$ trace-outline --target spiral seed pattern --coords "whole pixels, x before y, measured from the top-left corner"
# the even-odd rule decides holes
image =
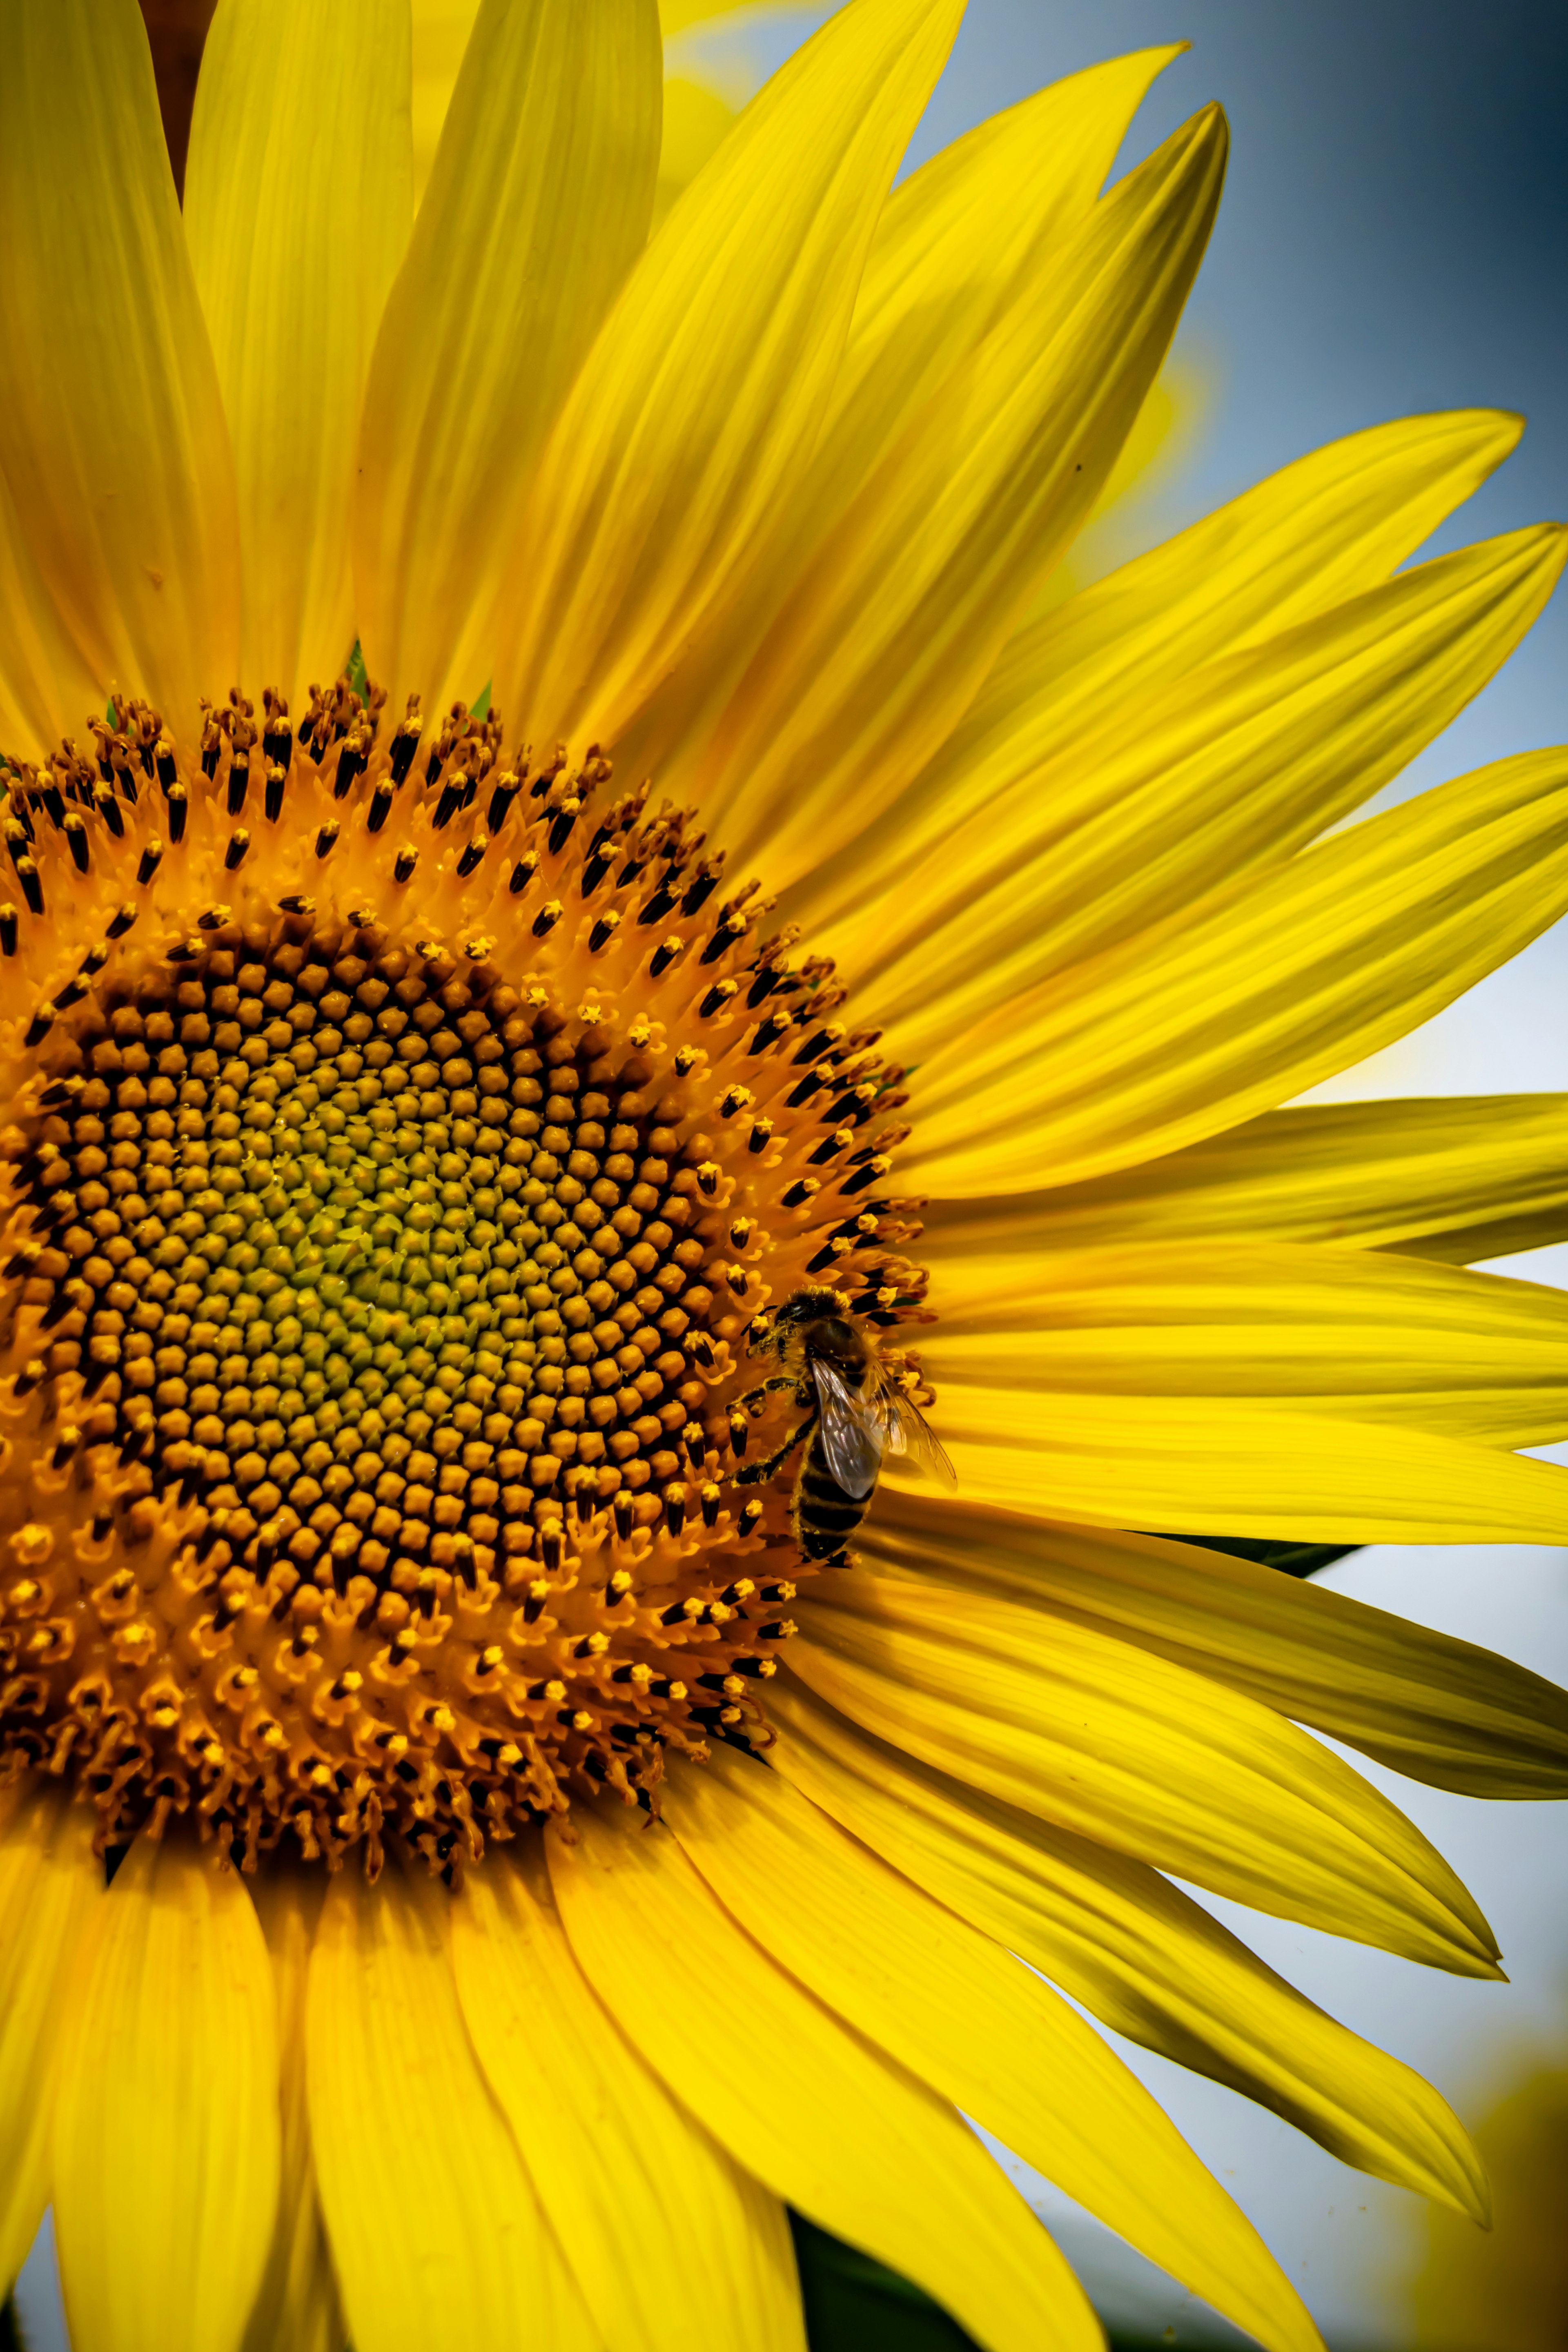
[[[289,1832],[307,1857],[379,1856],[389,1827],[448,1869],[596,1786],[652,1805],[668,1748],[767,1737],[759,1706],[800,1571],[780,1490],[739,1495],[731,1481],[752,1433],[735,1400],[756,1381],[743,1348],[752,1316],[803,1280],[833,1278],[854,1311],[889,1328],[920,1314],[924,1278],[897,1253],[919,1227],[885,1192],[899,1079],[838,1017],[845,992],[825,963],[791,967],[787,937],[756,941],[757,890],[731,897],[688,817],[632,793],[591,814],[611,779],[603,756],[503,763],[500,723],[456,709],[427,746],[416,707],[383,746],[381,698],[343,682],[292,730],[279,698],[210,713],[196,760],[134,704],[39,772],[14,763],[4,833],[26,907],[0,906],[10,1038],[0,1408],[0,1743],[11,1769],[37,1760],[80,1774],[112,1840],[189,1810],[248,1861]],[[68,936],[83,908],[100,936]]]

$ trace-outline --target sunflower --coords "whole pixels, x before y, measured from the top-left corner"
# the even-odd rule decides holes
[[[972,2116],[1274,2352],[1317,2337],[1263,2244],[1081,2011],[1261,2100],[1356,2166],[1479,2213],[1485,2186],[1466,2134],[1435,2091],[1296,1995],[1172,1879],[1472,1977],[1500,1973],[1487,1921],[1415,1827],[1302,1724],[1447,1789],[1537,1798],[1563,1789],[1568,1702],[1520,1668],[1158,1528],[1309,1541],[1563,1538],[1563,1472],[1511,1453],[1568,1428],[1563,1300],[1464,1265],[1568,1230],[1558,1103],[1279,1106],[1447,1002],[1568,907],[1568,754],[1530,754],[1344,825],[1490,675],[1542,605],[1563,551],[1547,528],[1395,569],[1512,446],[1512,420],[1472,413],[1385,425],[1320,452],[1100,584],[1053,606],[1047,578],[1107,481],[1162,362],[1218,202],[1226,131],[1211,106],[1101,195],[1129,119],[1171,49],[1117,59],[989,121],[889,193],[960,20],[962,0],[850,0],[763,90],[653,237],[661,64],[654,0],[483,0],[411,229],[407,14],[398,0],[221,0],[203,68],[181,221],[133,0],[22,0],[0,13],[0,740],[5,743],[4,1416],[3,2254],[12,2273],[50,2197],[77,2352],[448,2345],[796,2349],[803,2327],[786,2205],[910,2276],[994,2352],[1097,2342],[1083,2294],[963,2116]],[[868,1512],[805,1429],[816,1390],[763,1387],[778,1308],[805,1287],[878,1367],[881,1439],[922,1405],[957,1467],[957,1498],[888,1475]]]

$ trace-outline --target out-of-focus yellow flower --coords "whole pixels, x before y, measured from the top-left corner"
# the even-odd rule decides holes
[[[1450,2210],[1429,2207],[1422,2213],[1423,2259],[1404,2287],[1410,2324],[1409,2352],[1562,2352],[1568,2340],[1568,2065],[1560,2062],[1533,2068],[1500,2098],[1474,2131],[1493,2186],[1493,2226],[1488,2232]]]

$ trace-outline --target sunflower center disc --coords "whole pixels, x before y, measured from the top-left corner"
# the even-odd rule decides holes
[[[705,912],[721,876],[678,816],[632,794],[579,825],[606,761],[492,780],[487,833],[457,824],[499,758],[500,728],[456,716],[393,824],[418,723],[378,752],[358,703],[359,728],[269,735],[268,814],[359,833],[365,903],[343,911],[247,885],[235,906],[153,892],[167,945],[132,932],[175,828],[189,872],[235,873],[249,761],[233,719],[195,770],[136,708],[101,739],[97,773],[67,753],[10,796],[40,930],[50,875],[99,864],[131,891],[110,931],[34,1016],[12,1157],[3,1328],[4,1754],[12,1770],[39,1760],[84,1779],[111,1840],[191,1809],[249,1862],[289,1831],[310,1859],[363,1844],[373,1872],[390,1826],[442,1867],[599,1785],[651,1803],[667,1747],[767,1736],[757,1705],[801,1567],[780,1487],[735,1488],[741,1456],[788,1426],[773,1415],[754,1437],[734,1402],[762,1376],[744,1350],[753,1312],[804,1280],[836,1281],[855,1311],[889,1326],[919,1308],[921,1276],[887,1247],[919,1230],[873,1192],[897,1133],[865,1129],[895,1080],[832,1015],[843,997],[825,965],[790,971],[780,941],[752,942],[752,893]],[[479,913],[500,935],[427,937],[405,883],[429,845],[458,914]],[[509,857],[458,896],[505,828]]]

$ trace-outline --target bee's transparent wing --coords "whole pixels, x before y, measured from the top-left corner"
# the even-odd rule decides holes
[[[823,1454],[829,1475],[847,1496],[856,1501],[865,1500],[873,1491],[889,1432],[887,1417],[850,1388],[835,1368],[816,1357],[811,1360],[818,1402]]]
[[[910,1466],[955,1488],[958,1476],[948,1455],[914,1403],[879,1365],[876,1375],[878,1392],[871,1404],[887,1425],[886,1450],[896,1456],[906,1456]]]

